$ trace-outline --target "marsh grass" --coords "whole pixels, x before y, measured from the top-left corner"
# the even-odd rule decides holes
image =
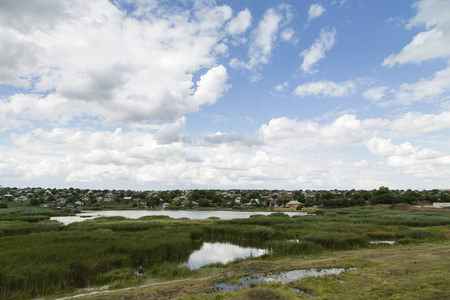
[[[195,244],[191,238],[191,232],[195,235],[196,227],[191,230],[153,228],[145,231],[117,231],[100,227],[92,230],[91,225],[75,226],[64,231],[32,233],[26,235],[21,235],[2,237],[0,245],[0,298],[6,298],[14,294],[39,296],[67,289],[103,284],[108,280],[116,281],[121,275],[125,281],[128,275],[120,272],[114,274],[115,270],[127,268],[132,269],[139,265],[151,266],[168,262],[179,262],[187,259],[189,255],[195,248]],[[79,230],[86,227],[90,230]]]
[[[311,242],[305,241],[301,241],[297,242],[293,241],[278,240],[276,241],[269,241],[264,244],[264,247],[270,250],[273,255],[297,255],[314,254],[319,253],[323,251],[323,247],[321,245]]]
[[[192,271],[178,265],[181,261],[186,261],[190,254],[201,247],[202,241],[208,240],[237,242],[242,244],[258,243],[271,250],[275,257],[295,255],[308,255],[322,252],[369,248],[370,240],[395,240],[399,246],[423,243],[441,243],[448,239],[450,220],[448,212],[400,211],[381,208],[354,208],[318,211],[314,216],[292,218],[281,213],[244,219],[226,220],[176,220],[163,216],[144,217],[137,220],[126,220],[122,218],[100,218],[63,226],[59,223],[39,220],[43,215],[41,210],[22,211],[21,217],[16,220],[0,221],[0,298],[29,298],[64,292],[83,287],[108,284],[119,286],[129,285],[137,282],[133,274],[136,267],[143,265],[152,276],[167,278],[188,277],[193,275]],[[2,214],[1,217],[20,214],[17,210],[15,214]],[[285,241],[288,239],[298,239],[299,243]],[[22,218],[29,216],[37,219]],[[240,264],[234,261],[233,266]],[[258,260],[268,259],[263,257]]]
[[[181,263],[168,262],[164,262],[164,263],[154,266],[150,271],[151,274],[155,276],[161,277],[167,279],[172,279],[191,276],[195,271],[191,270],[189,267],[179,264]]]
[[[357,248],[367,247],[369,242],[367,236],[359,234],[354,233],[332,232],[314,232],[316,233],[311,233],[303,237],[304,240],[320,245],[326,249],[331,250],[347,250]]]

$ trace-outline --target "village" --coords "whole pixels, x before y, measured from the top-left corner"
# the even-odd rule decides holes
[[[390,190],[385,187],[381,187],[377,190],[368,191],[362,190],[245,190],[234,189],[228,190],[176,190],[154,191],[73,189],[39,188],[18,188],[0,187],[0,207],[4,207],[11,203],[24,203],[34,206],[53,208],[80,208],[103,209],[125,208],[154,209],[190,209],[205,208],[254,209],[258,208],[267,209],[283,208],[290,209],[301,209],[305,207],[342,207],[361,206],[373,204],[388,204],[405,203],[414,205],[435,203],[435,207],[446,207],[450,199],[450,190],[430,190],[418,191]]]

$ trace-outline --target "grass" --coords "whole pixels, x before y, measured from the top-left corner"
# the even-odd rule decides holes
[[[447,240],[444,244],[421,244],[413,247],[407,246],[388,247],[376,249],[368,249],[328,252],[313,256],[308,259],[299,259],[295,257],[281,257],[267,261],[244,261],[213,274],[213,278],[207,276],[212,274],[205,274],[201,277],[192,277],[181,282],[171,281],[164,282],[158,285],[144,286],[133,290],[119,291],[97,296],[91,295],[88,299],[181,299],[185,300],[202,299],[310,299],[305,295],[293,294],[292,289],[303,291],[311,295],[316,299],[447,299],[450,292],[450,281],[449,277],[450,263],[448,259],[450,252],[450,244]],[[238,278],[252,274],[259,273],[277,272],[285,270],[318,268],[319,269],[336,267],[351,268],[357,268],[357,270],[345,272],[339,275],[333,275],[321,277],[309,277],[297,282],[289,284],[265,284],[261,286],[256,285],[239,291],[217,294],[212,294],[195,296],[214,283],[227,282],[232,282]]]
[[[215,280],[243,277],[260,272],[288,270],[299,267],[358,267],[358,273],[366,279],[352,278],[355,282],[368,284],[363,280],[373,280],[372,290],[363,292],[378,298],[395,296],[406,287],[411,288],[411,282],[418,283],[414,290],[421,295],[427,291],[439,298],[439,293],[432,288],[441,289],[444,282],[438,280],[439,275],[449,277],[448,271],[439,267],[431,254],[423,255],[424,262],[431,263],[430,274],[423,273],[415,264],[426,270],[425,263],[407,261],[405,257],[413,257],[413,249],[422,249],[425,244],[429,252],[448,250],[450,230],[450,214],[446,211],[413,211],[389,209],[388,205],[378,207],[324,210],[314,216],[290,217],[280,213],[246,219],[224,220],[211,219],[203,220],[175,220],[165,216],[147,217],[136,220],[128,220],[121,217],[100,218],[64,226],[54,221],[29,219],[11,220],[0,219],[0,298],[27,298],[72,292],[77,289],[108,284],[116,288],[139,284],[156,279],[166,281],[195,278],[221,273],[225,269],[226,278],[221,275]],[[206,240],[228,241],[271,249],[273,255],[251,260],[239,261],[223,266],[218,264],[194,271],[178,266]],[[333,299],[330,291],[336,289],[341,295],[359,296],[348,292],[352,285],[338,284],[330,279],[309,279],[294,288],[306,290],[315,296]],[[386,256],[384,261],[363,257],[373,255],[371,251],[391,252],[407,265],[423,282],[408,279],[402,275],[399,264]],[[232,299],[239,297],[246,299],[267,293],[266,286],[251,292],[244,291],[217,296]],[[193,283],[191,288],[177,285],[178,293],[164,291],[161,298],[177,295],[188,295],[196,289],[198,283]],[[274,287],[273,297],[288,297],[293,292],[284,286]],[[38,210],[15,212],[16,216],[42,216],[42,211]],[[395,246],[368,244],[372,240],[392,240],[397,242]],[[145,266],[147,276],[137,278],[133,273],[139,265]],[[396,284],[382,278],[389,278],[383,268],[390,269],[398,280]],[[1,216],[15,215],[7,212]],[[352,253],[353,257],[346,257],[347,253]],[[357,276],[351,273],[342,276]],[[308,263],[316,259],[315,265]],[[404,251],[404,255],[396,250]]]

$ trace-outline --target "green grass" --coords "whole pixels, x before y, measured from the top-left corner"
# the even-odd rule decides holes
[[[200,248],[202,241],[225,241],[266,248],[272,250],[273,256],[265,256],[254,261],[261,262],[294,257],[305,259],[312,256],[325,255],[339,251],[372,249],[382,249],[387,246],[368,244],[373,240],[392,240],[398,243],[391,248],[448,243],[450,219],[447,211],[430,212],[393,210],[383,206],[377,207],[324,210],[315,215],[300,217],[289,217],[282,213],[275,213],[268,216],[259,216],[246,219],[224,220],[211,219],[205,220],[177,220],[162,216],[145,217],[137,220],[128,220],[121,217],[101,218],[72,224],[65,226],[47,219],[54,211],[48,209],[44,214],[41,208],[14,207],[0,210],[0,298],[28,298],[73,291],[78,288],[108,284],[119,287],[140,282],[133,274],[136,267],[143,265],[151,276],[168,279],[192,277],[196,274],[224,267],[219,265],[194,271],[179,266],[180,262],[185,261],[193,251]],[[237,269],[246,262],[236,262],[226,266],[227,271]],[[326,291],[314,290],[319,295],[328,295]],[[236,295],[244,297],[251,297],[243,291]],[[321,286],[328,285],[321,281]],[[280,295],[286,295],[280,290]]]

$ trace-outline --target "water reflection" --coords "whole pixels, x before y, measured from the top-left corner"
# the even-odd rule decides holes
[[[235,283],[225,283],[215,284],[214,286],[210,286],[206,288],[206,293],[213,293],[230,292],[256,285],[260,285],[264,283],[289,283],[299,281],[307,277],[318,277],[328,275],[337,275],[347,271],[357,270],[354,268],[347,269],[341,268],[328,268],[330,269],[315,270],[317,269],[301,270],[297,270],[266,275],[258,274],[251,276],[241,278]],[[296,290],[295,293],[302,294],[306,294],[300,290]]]
[[[385,244],[394,245],[395,243],[395,241],[371,241],[370,244]]]
[[[185,264],[191,269],[197,269],[203,266],[215,263],[221,263],[225,264],[233,261],[240,258],[244,259],[251,257],[258,257],[269,252],[264,249],[250,248],[246,248],[231,244],[227,243],[211,243],[205,242],[202,246],[200,250],[195,251],[190,255],[189,259]]]

